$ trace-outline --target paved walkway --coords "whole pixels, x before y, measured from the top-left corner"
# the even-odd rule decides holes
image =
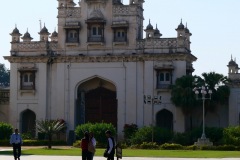
[[[48,156],[30,155],[23,155],[19,158],[21,158],[21,160],[81,160],[81,156]],[[161,158],[157,157],[159,158],[135,157],[123,157],[122,160],[203,160],[207,158]],[[13,156],[11,155],[0,155],[0,160],[14,160]],[[239,160],[239,158],[208,158],[208,160]],[[0,147],[0,151],[12,150],[12,147]],[[95,156],[94,159],[95,160],[105,160],[107,159],[103,157],[99,157]],[[29,147],[23,146],[23,149],[32,148],[39,148],[37,147]],[[63,146],[61,147],[63,148],[68,148],[70,147]],[[42,148],[42,146],[38,147],[41,148]],[[58,147],[58,148],[62,148],[60,147]],[[114,159],[117,160],[117,158]]]
[[[23,155],[22,157],[21,155],[21,160],[81,160],[81,157],[79,156],[45,156],[27,155]],[[128,157],[123,157],[122,160],[203,160],[206,158],[152,158]],[[220,159],[214,158],[210,158],[207,160],[239,160],[239,158],[218,158]],[[14,160],[13,156],[4,156],[0,155],[0,159],[3,160]],[[94,157],[94,160],[106,160],[106,158],[102,157]],[[117,160],[117,158],[114,159]]]

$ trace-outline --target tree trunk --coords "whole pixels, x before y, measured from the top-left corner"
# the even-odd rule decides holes
[[[52,135],[48,135],[48,149],[51,149],[52,147]]]

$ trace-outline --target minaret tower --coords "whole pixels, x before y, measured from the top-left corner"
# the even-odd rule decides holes
[[[17,28],[17,26],[14,27],[16,28],[12,31],[13,32],[9,34],[12,36],[12,40],[11,43],[16,43],[20,42],[20,36],[22,36],[22,35]]]
[[[23,42],[31,42],[32,38],[33,39],[30,34],[29,35],[28,28],[27,30],[23,37],[22,36]]]
[[[48,31],[49,30],[45,27],[45,23],[44,26],[39,33],[40,37],[40,41],[48,41],[48,38],[50,34]]]
[[[182,18],[181,21],[176,30],[177,32],[177,44],[178,48],[184,48],[185,47],[185,43],[186,35],[185,27],[182,23]]]
[[[149,18],[149,23],[145,30],[144,30],[146,33],[146,39],[153,38],[154,38],[154,30],[152,25],[151,24],[150,20]]]

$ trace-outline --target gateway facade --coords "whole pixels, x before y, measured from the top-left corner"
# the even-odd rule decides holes
[[[71,0],[58,0],[58,30],[50,34],[45,24],[39,33],[40,37],[39,41],[34,41],[27,31],[23,36],[16,27],[11,34],[12,38],[11,55],[3,57],[11,63],[11,68],[9,122],[14,126],[20,128],[21,132],[34,132],[35,120],[54,119],[62,119],[67,122],[68,132],[74,130],[77,125],[89,122],[104,122],[111,123],[116,126],[120,138],[125,124],[136,124],[140,127],[142,126],[155,125],[179,132],[185,131],[185,121],[182,112],[171,103],[169,86],[174,83],[176,79],[184,75],[190,74],[194,71],[192,64],[197,58],[191,54],[190,45],[190,32],[181,22],[177,28],[175,38],[161,38],[161,34],[157,27],[153,27],[150,21],[147,27],[143,29],[143,6],[144,0],[130,0],[129,5],[123,5],[120,0],[80,0],[78,6]]]

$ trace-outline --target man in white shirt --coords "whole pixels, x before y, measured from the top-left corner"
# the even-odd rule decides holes
[[[12,144],[13,148],[13,153],[15,160],[18,160],[16,159],[20,160],[21,152],[21,146],[23,142],[22,141],[21,135],[18,133],[18,129],[15,129],[15,132],[11,135],[10,140],[10,144]]]
[[[113,138],[110,130],[108,130],[105,132],[107,139],[107,143],[108,141],[106,150],[108,155],[107,160],[114,160],[115,148],[115,143],[114,138]]]

